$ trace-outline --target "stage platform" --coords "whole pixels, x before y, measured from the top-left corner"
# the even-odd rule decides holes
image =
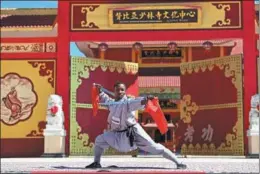
[[[193,171],[183,171],[165,170],[160,170],[156,171],[147,169],[148,170],[141,170],[143,169],[138,170],[134,170],[130,171],[130,169],[123,170],[105,169],[101,169],[99,170],[95,170],[77,171],[43,171],[39,172],[35,171],[36,172],[31,172],[31,174],[48,174],[46,173],[55,174],[95,174],[99,173],[106,174],[205,174],[205,172]]]
[[[101,164],[103,168],[94,170],[92,169],[85,169],[85,166],[90,164],[93,160],[93,157],[80,157],[58,158],[1,158],[1,173],[21,173],[44,174],[48,173],[55,174],[59,174],[63,173],[68,174],[93,174],[97,173],[108,174],[121,174],[119,173],[128,174],[150,174],[154,173],[161,174],[165,173],[168,174],[204,174],[218,173],[225,174],[223,173],[235,174],[250,173],[255,174],[259,174],[259,159],[255,159],[242,157],[198,157],[179,158],[181,162],[187,164],[188,168],[184,170],[176,169],[176,165],[170,161],[160,157],[143,157],[139,156],[135,158],[127,156],[119,156],[109,157],[105,156],[107,157],[102,158]],[[119,168],[113,168],[109,166],[115,165]]]

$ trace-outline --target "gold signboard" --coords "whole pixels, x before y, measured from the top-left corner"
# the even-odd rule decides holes
[[[237,28],[241,28],[241,1],[222,1],[218,2],[214,1],[215,2],[204,2],[184,3],[153,3],[141,4],[143,3],[135,4],[71,4],[71,31],[112,30],[157,30],[172,29],[170,30],[179,29],[214,29]]]
[[[109,25],[111,28],[130,27],[134,27],[137,25],[146,25],[147,27],[155,25],[160,26],[166,28],[170,28],[174,26],[175,25],[191,26],[198,25],[201,23],[201,9],[198,7],[192,7],[178,6],[174,7],[170,6],[166,6],[164,7],[152,7],[154,8],[149,7],[145,8],[145,7],[130,8],[124,9],[109,9]]]

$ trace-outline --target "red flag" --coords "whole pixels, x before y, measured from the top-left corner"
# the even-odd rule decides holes
[[[92,94],[91,92],[92,96],[92,102],[93,112],[93,116],[96,116],[97,114],[98,109],[99,107],[99,103],[98,105],[99,101],[99,92],[96,86],[94,84],[92,87]]]
[[[159,104],[158,99],[156,96],[153,100],[148,100],[145,110],[145,112],[149,113],[152,117],[155,122],[156,123],[159,130],[162,135],[166,133],[168,130],[168,125],[164,115],[161,109]]]
[[[129,88],[127,88],[126,91],[127,97],[128,95],[131,96],[137,97],[138,95],[138,80],[134,80],[136,81],[127,87]]]

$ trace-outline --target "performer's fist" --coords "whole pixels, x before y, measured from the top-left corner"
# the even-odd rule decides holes
[[[95,83],[93,83],[93,85],[100,89],[101,88],[103,87],[99,84]]]
[[[102,85],[95,83],[93,83],[94,87],[95,85],[96,87],[99,91],[100,92],[101,92],[102,86]]]
[[[154,98],[154,96],[153,95],[149,95],[145,97],[141,102],[142,105],[146,105],[148,101],[149,100],[153,100]]]
[[[147,100],[153,100],[154,98],[154,96],[152,95],[148,95],[147,98]]]

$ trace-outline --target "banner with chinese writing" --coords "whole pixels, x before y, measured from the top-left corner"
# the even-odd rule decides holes
[[[71,31],[108,30],[142,30],[185,29],[210,29],[233,28],[242,28],[241,19],[241,1],[214,1],[212,2],[176,3],[154,3],[118,4],[95,4],[73,3],[71,5]]]
[[[176,7],[169,6],[155,7],[151,7],[146,7],[123,8],[121,8],[116,9],[113,8],[109,9],[109,26],[116,28],[120,27],[123,25],[133,26],[133,28],[137,24],[154,24],[159,25],[170,26],[175,24],[184,25],[199,25],[201,22],[201,8],[197,7],[181,6],[174,6]]]
[[[180,59],[185,56],[184,55],[185,53],[184,48],[176,48],[174,51],[170,52],[168,48],[160,48],[153,47],[155,48],[143,48],[141,54],[141,58],[144,59],[162,59],[160,58],[169,59]]]
[[[126,93],[131,96],[138,96],[138,85],[137,80],[138,64],[134,63],[126,62],[112,61],[96,59],[92,59],[83,57],[71,57],[71,82],[70,97],[71,95],[70,104],[70,155],[75,155],[79,156],[86,155],[93,155],[94,151],[94,146],[95,140],[98,135],[103,133],[107,128],[107,122],[108,110],[103,108],[99,109],[97,115],[93,116],[92,108],[91,91],[93,83],[97,83],[102,85],[105,88],[113,92],[115,82],[119,81],[125,83],[127,88]],[[109,155],[114,154],[119,154],[114,149],[109,149],[104,153]],[[134,154],[137,152],[135,151],[129,153]]]
[[[244,155],[243,112],[242,65],[242,55],[234,55],[230,56],[181,64],[181,102],[180,119],[176,133],[177,137],[180,137],[178,148],[181,149],[181,154],[206,155]]]

